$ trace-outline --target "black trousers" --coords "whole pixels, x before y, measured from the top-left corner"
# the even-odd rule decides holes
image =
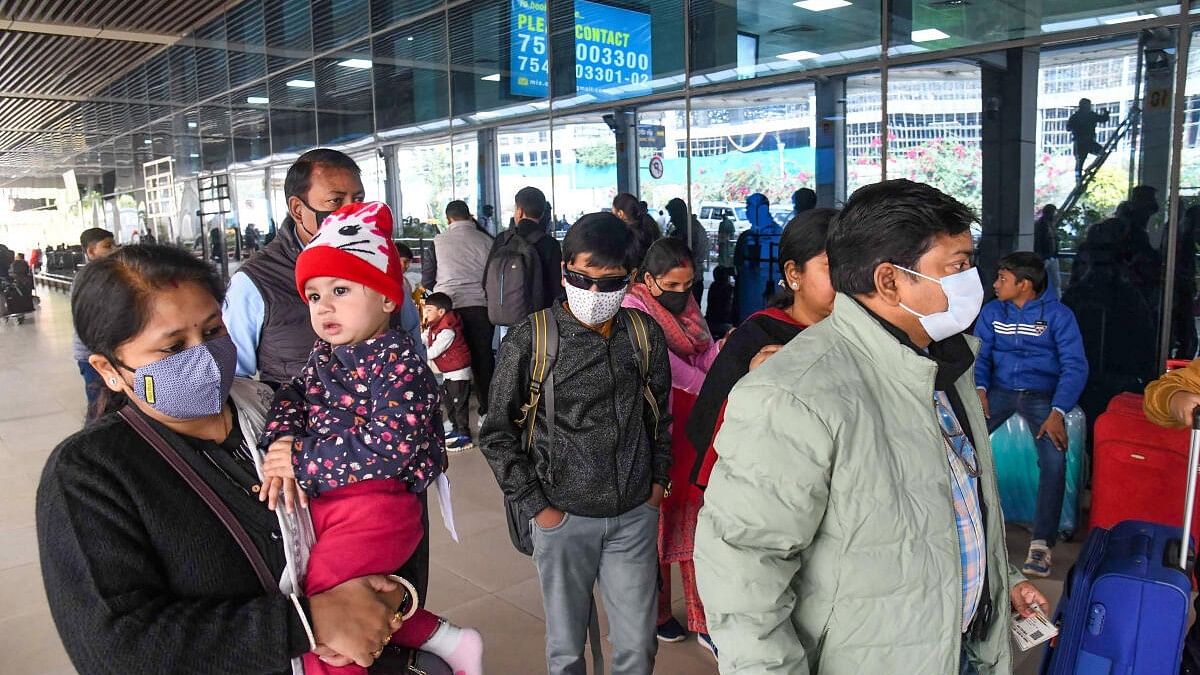
[[[471,357],[471,366],[475,384],[474,391],[479,404],[479,415],[485,415],[488,409],[488,395],[494,370],[495,357],[491,347],[495,330],[493,324],[488,320],[486,307],[465,307],[455,309],[463,323],[463,332]]]
[[[444,380],[442,387],[442,401],[446,416],[451,423],[455,433],[472,437],[469,419],[469,400],[471,388],[470,380]]]

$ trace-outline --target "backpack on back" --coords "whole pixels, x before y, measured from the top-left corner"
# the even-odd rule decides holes
[[[501,235],[502,240],[485,266],[484,288],[487,299],[488,317],[491,323],[498,326],[513,326],[525,320],[535,309],[543,306],[543,292],[541,260],[534,246],[541,238],[546,236],[544,232],[534,232],[528,240],[513,229]]]

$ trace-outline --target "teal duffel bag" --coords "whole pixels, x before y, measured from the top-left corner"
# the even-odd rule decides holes
[[[1037,454],[1034,433],[1019,414],[1014,414],[991,435],[991,440],[1001,502],[1006,523],[1031,528],[1034,520],[1039,477]],[[1086,419],[1080,408],[1074,407],[1066,417],[1068,440],[1066,475],[1063,508],[1059,524],[1060,538],[1065,541],[1082,528],[1080,500],[1086,482],[1087,466],[1085,449],[1086,433]]]

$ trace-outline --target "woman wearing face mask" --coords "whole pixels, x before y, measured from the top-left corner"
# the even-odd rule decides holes
[[[209,266],[176,248],[149,245],[128,247],[83,269],[72,297],[73,323],[107,389],[103,417],[59,445],[47,461],[37,495],[37,523],[42,571],[51,612],[72,663],[79,672],[155,672],[290,673],[293,659],[312,649],[341,665],[338,654],[367,666],[379,646],[396,628],[405,592],[387,576],[360,577],[308,599],[283,590],[294,588],[297,551],[280,543],[292,533],[258,501],[259,479],[251,452],[271,393],[246,380],[234,381],[236,351],[220,318],[224,286]]]
[[[640,267],[651,244],[663,235],[657,223],[647,213],[635,195],[627,193],[620,193],[613,199],[612,212],[625,223],[634,239],[632,258],[636,267]]]
[[[667,339],[672,378],[671,407],[673,423],[671,476],[673,489],[662,505],[659,532],[660,584],[658,611],[658,639],[665,642],[677,642],[686,638],[686,631],[671,614],[670,566],[677,563],[680,567],[687,607],[688,629],[698,633],[702,644],[716,655],[716,650],[708,636],[703,608],[696,588],[692,554],[697,515],[702,504],[702,492],[687,480],[695,450],[682,432],[709,369],[720,350],[720,343],[714,342],[692,292],[696,277],[690,249],[680,239],[664,238],[655,242],[646,253],[642,269],[622,304],[646,312],[660,325]]]
[[[717,458],[713,443],[722,421],[727,398],[731,390],[747,373],[760,365],[803,330],[830,315],[836,295],[830,279],[826,240],[831,222],[838,212],[834,209],[823,208],[806,211],[792,219],[781,236],[779,260],[783,261],[784,278],[780,283],[781,289],[768,308],[752,315],[729,337],[726,345],[711,367],[686,426],[687,437],[698,451],[688,462],[691,481],[702,488],[708,485],[708,477]]]

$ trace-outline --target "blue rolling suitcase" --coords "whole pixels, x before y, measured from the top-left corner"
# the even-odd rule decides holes
[[[1196,494],[1195,477],[1200,459],[1200,408],[1193,424],[1187,475],[1178,479],[1188,479],[1184,528],[1139,521],[1122,521],[1111,529],[1095,528],[1090,534],[1078,561],[1070,573],[1054,620],[1061,632],[1046,650],[1040,672],[1044,675],[1178,675],[1188,621],[1192,586],[1188,563],[1188,547],[1180,546],[1190,529]]]

